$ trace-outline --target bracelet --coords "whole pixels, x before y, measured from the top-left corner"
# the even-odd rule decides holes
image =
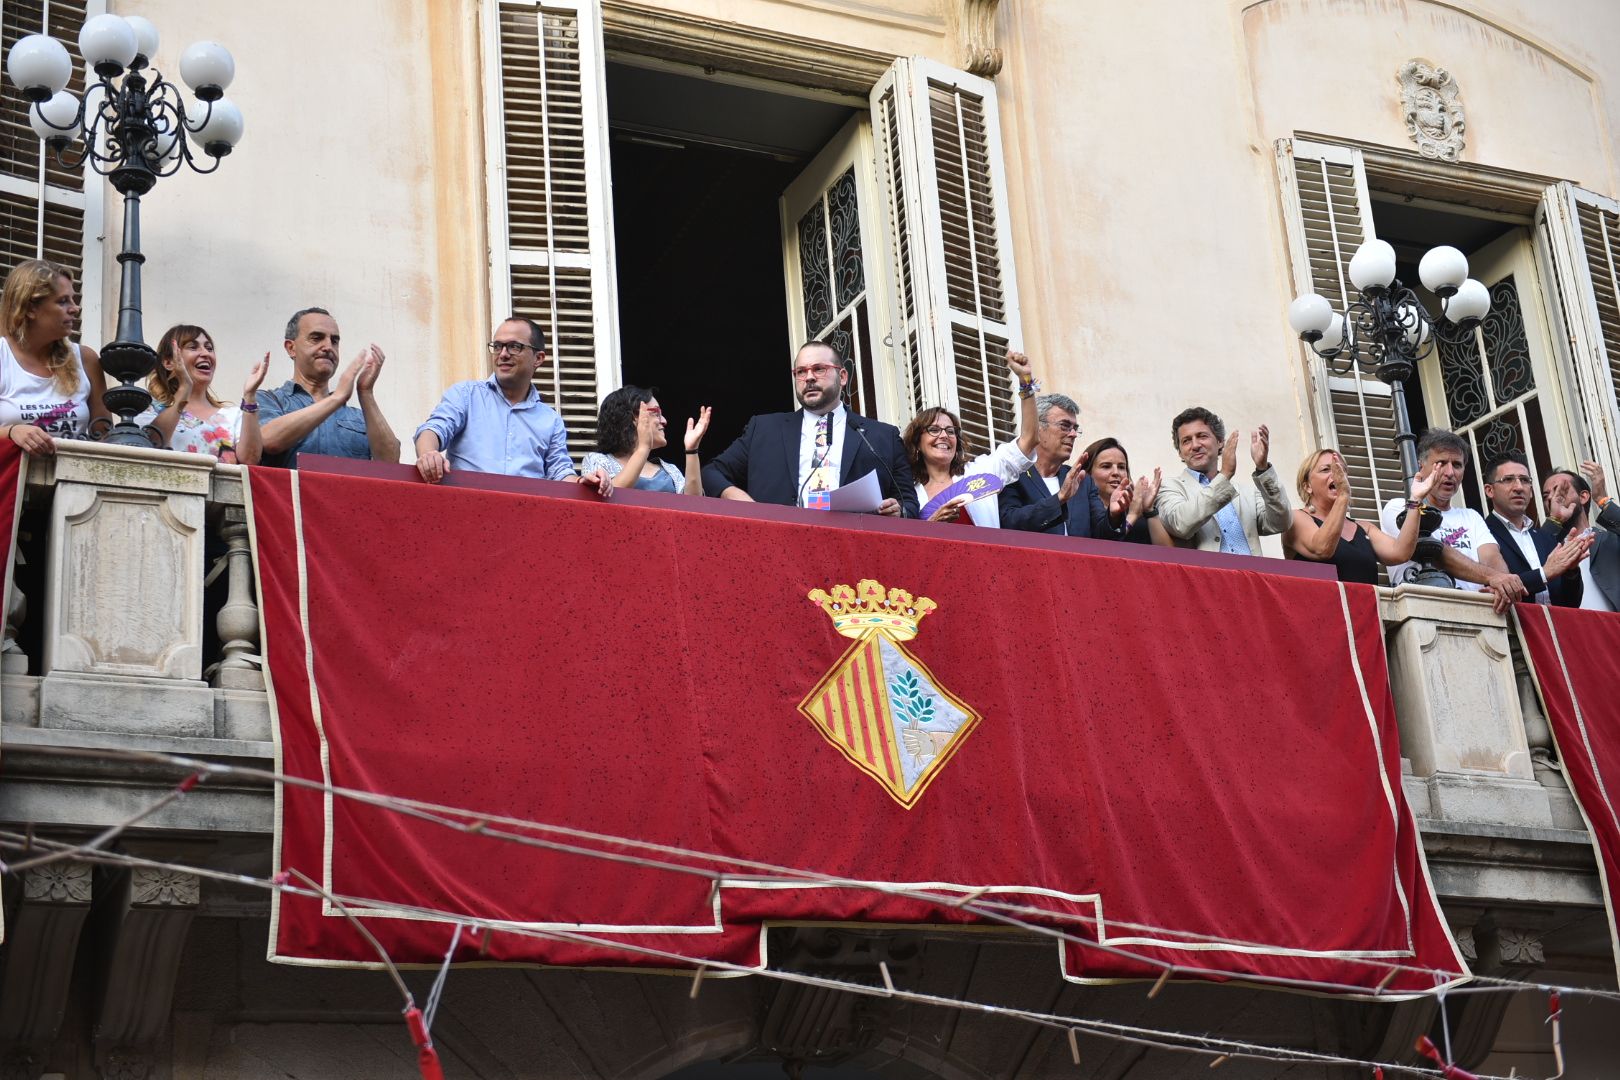
[[[1018,392],[1020,398],[1027,398],[1035,396],[1043,388],[1038,380],[1030,379],[1028,382],[1020,380]]]
[[[1406,499],[1404,504],[1406,511],[1421,510],[1423,504],[1419,501],[1411,499]]]
[[[1153,518],[1159,516],[1159,512],[1156,505],[1144,511],[1142,518]]]
[[[695,449],[693,450],[686,450],[686,456],[699,456],[700,451]]]
[[[239,407],[243,413],[257,413],[259,410],[259,405],[256,403],[242,402]]]
[[[1557,528],[1562,528],[1564,524],[1564,520],[1549,514],[1546,516],[1546,521]]]

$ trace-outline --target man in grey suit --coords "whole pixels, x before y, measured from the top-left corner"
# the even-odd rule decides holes
[[[1193,407],[1177,415],[1172,422],[1172,440],[1186,469],[1183,473],[1165,475],[1156,504],[1162,524],[1180,546],[1234,554],[1261,555],[1259,536],[1280,534],[1288,527],[1291,511],[1289,499],[1269,459],[1269,431],[1263,424],[1251,436],[1254,490],[1241,493],[1233,482],[1237,467],[1238,431],[1228,436],[1222,419],[1205,408]]]
[[[1609,500],[1603,469],[1594,462],[1584,462],[1579,473],[1568,469],[1555,470],[1544,479],[1541,489],[1548,521],[1556,521],[1556,511],[1570,505],[1575,507],[1568,523],[1572,536],[1594,524],[1597,528],[1589,556],[1580,566],[1581,587],[1580,608],[1592,610],[1620,611],[1620,501]]]

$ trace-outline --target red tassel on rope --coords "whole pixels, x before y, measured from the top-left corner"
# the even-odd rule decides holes
[[[1561,994],[1557,989],[1549,992],[1549,1016],[1547,1021],[1552,1027],[1552,1042],[1557,1072],[1548,1080],[1561,1080],[1565,1071],[1565,1066],[1562,1049],[1561,1034]]]
[[[418,1048],[418,1063],[423,1080],[444,1080],[443,1070],[426,1028],[421,1011],[413,1004],[405,1009],[404,1016],[413,1042]]]
[[[1439,1050],[1427,1036],[1420,1036],[1416,1042],[1415,1049],[1420,1053],[1429,1058],[1439,1066],[1441,1074],[1447,1080],[1480,1080],[1476,1075],[1445,1062]]]

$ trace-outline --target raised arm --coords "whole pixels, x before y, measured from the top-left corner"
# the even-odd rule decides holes
[[[374,387],[386,360],[382,351],[374,342],[368,347],[369,358],[362,367],[357,380],[359,406],[365,418],[369,446],[373,460],[394,463],[399,461],[400,445],[375,398]]]
[[[1170,477],[1160,489],[1157,504],[1160,519],[1168,533],[1177,539],[1188,540],[1194,538],[1200,528],[1223,507],[1238,496],[1231,480],[1235,473],[1238,432],[1233,431],[1223,446],[1220,472],[1209,485],[1202,485],[1184,475]]]
[[[1375,556],[1386,566],[1398,565],[1411,559],[1418,539],[1421,504],[1433,488],[1436,476],[1431,467],[1420,471],[1413,479],[1410,487],[1406,517],[1396,534],[1392,536],[1377,525],[1371,524],[1365,525]]]
[[[267,352],[262,360],[255,362],[243,386],[240,405],[240,426],[237,436],[235,450],[236,461],[240,464],[255,465],[261,463],[263,450],[262,433],[258,416],[257,393],[268,371],[271,355]]]
[[[263,452],[267,454],[283,454],[295,447],[321,424],[346,404],[353,391],[365,354],[350,363],[338,376],[330,393],[325,397],[303,408],[287,412],[279,411],[286,406],[275,394],[269,395],[273,415],[261,422],[261,436]]]
[[[652,440],[657,430],[657,417],[649,411],[646,403],[642,402],[638,407],[636,422],[636,444],[622,468],[612,479],[612,485],[621,488],[633,488],[651,455]]]
[[[1269,430],[1266,425],[1260,425],[1251,435],[1251,454],[1254,465],[1253,478],[1257,532],[1261,535],[1276,535],[1288,528],[1292,519],[1291,504],[1277,471],[1269,462]]]
[[[1035,403],[1036,393],[1032,365],[1027,356],[1009,349],[1007,355],[1008,366],[1018,380],[1020,405],[1020,429],[1016,442],[1025,458],[1032,457],[1038,435],[1038,422]]]
[[[1319,526],[1304,508],[1291,511],[1290,523],[1283,536],[1284,549],[1311,560],[1322,562],[1331,560],[1340,542],[1349,506],[1349,492],[1347,478],[1337,454],[1333,454],[1331,477],[1337,494]]]
[[[684,441],[685,458],[684,467],[684,494],[698,496],[704,495],[701,459],[699,452],[701,441],[706,433],[711,419],[712,411],[709,406],[700,406],[700,416],[695,420],[688,416]]]
[[[189,405],[194,389],[190,374],[183,361],[177,358],[178,383],[173,399],[168,406],[157,411],[149,425],[162,435],[165,448],[171,444],[181,414]]]

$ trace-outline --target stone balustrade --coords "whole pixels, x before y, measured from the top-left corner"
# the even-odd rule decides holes
[[[258,653],[260,631],[241,469],[195,455],[63,442],[54,458],[30,461],[21,518],[21,553],[0,656],[0,828],[29,827],[46,836],[81,837],[124,820],[173,787],[174,771],[108,756],[61,757],[46,749],[155,750],[268,768],[274,760],[270,715]],[[1405,585],[1381,594],[1408,799],[1419,821],[1432,877],[1467,958],[1480,970],[1523,973],[1571,956],[1602,967],[1609,948],[1598,878],[1585,827],[1558,769],[1544,716],[1517,656],[1511,625],[1478,596]],[[56,1037],[81,927],[93,907],[110,944],[98,958],[101,1025],[90,1040],[103,1075],[115,1073],[123,1060],[150,1060],[169,1011],[167,998],[191,920],[199,913],[263,918],[265,899],[162,870],[107,871],[65,864],[8,884],[8,961],[0,972],[0,1002],[27,999],[37,1004],[0,1022],[0,1071],[22,1061],[20,1076]],[[273,798],[269,784],[215,778],[141,822],[120,841],[127,850],[269,874]],[[1498,994],[1476,999],[1475,1012],[1507,1006]],[[1476,1016],[1478,1031],[1493,1034],[1499,1025]]]

